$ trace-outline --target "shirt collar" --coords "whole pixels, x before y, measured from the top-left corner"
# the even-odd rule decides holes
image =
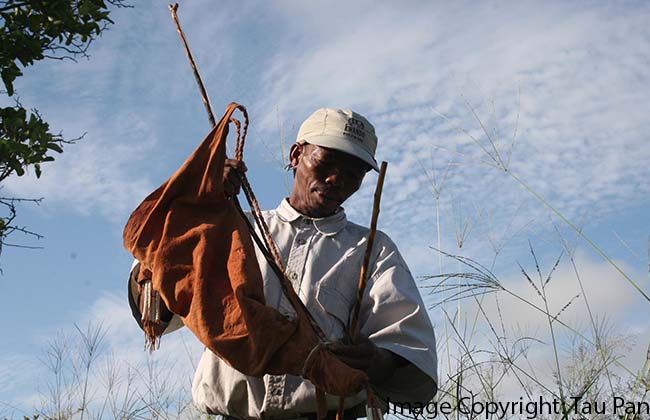
[[[333,215],[322,218],[314,218],[303,215],[290,205],[287,198],[284,198],[276,210],[276,212],[281,220],[290,223],[297,221],[303,221],[306,223],[313,224],[318,231],[326,236],[330,236],[334,235],[344,228],[347,223],[347,218],[343,207],[340,207]]]

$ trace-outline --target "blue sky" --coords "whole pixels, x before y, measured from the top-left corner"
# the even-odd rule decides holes
[[[396,241],[417,277],[457,268],[428,247],[438,245],[437,202],[441,248],[492,265],[505,282],[527,293],[516,263],[532,269],[528,240],[538,251],[543,266],[549,268],[561,250],[554,224],[573,242],[574,235],[508,175],[482,162],[489,158],[471,138],[490,148],[475,111],[504,158],[511,154],[509,169],[578,225],[649,294],[648,257],[650,171],[649,120],[650,7],[642,2],[544,2],[431,2],[354,2],[219,2],[197,1],[180,3],[179,15],[217,115],[233,100],[248,107],[252,123],[245,157],[251,182],[264,208],[273,208],[287,193],[287,176],[282,170],[282,146],[292,144],[300,122],[319,106],[351,107],[374,121],[379,138],[378,159],[389,162],[379,225]],[[42,62],[29,69],[15,86],[25,107],[37,107],[53,128],[69,138],[88,133],[44,169],[40,180],[31,175],[5,181],[1,195],[46,198],[40,206],[21,205],[18,223],[45,236],[40,242],[14,234],[9,242],[44,247],[41,251],[6,247],[0,257],[0,312],[6,336],[0,342],[0,401],[28,412],[35,399],[45,343],[57,332],[92,319],[103,320],[109,330],[108,345],[117,353],[140,360],[141,337],[129,315],[125,296],[126,278],[131,259],[121,244],[121,230],[131,210],[182,163],[210,129],[198,93],[165,3],[144,2],[112,14],[116,23],[91,47],[91,59],[72,62]],[[636,335],[638,344],[629,356],[630,367],[637,364],[650,339],[647,323],[648,303],[581,240],[575,254],[597,312]],[[370,174],[360,192],[345,205],[351,219],[367,225],[376,177]],[[554,278],[553,289],[558,308],[577,289],[568,266],[562,265]],[[538,321],[511,305],[512,318],[535,327]],[[577,304],[566,314],[568,321],[584,322],[584,309]],[[431,317],[439,324],[442,316],[434,311]]]

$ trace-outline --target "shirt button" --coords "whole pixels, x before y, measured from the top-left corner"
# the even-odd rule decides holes
[[[292,280],[297,280],[298,276],[299,275],[295,272],[290,272],[288,275],[289,279]]]
[[[304,245],[306,242],[306,240],[302,238],[298,238],[300,239],[296,239],[298,240],[296,241],[298,245]]]

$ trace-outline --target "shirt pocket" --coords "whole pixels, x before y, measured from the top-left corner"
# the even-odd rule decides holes
[[[353,298],[346,296],[336,287],[336,282],[328,281],[323,281],[319,286],[316,294],[316,298],[319,304],[326,314],[321,325],[326,325],[327,328],[325,332],[330,340],[340,340],[345,336],[348,329],[353,303]]]

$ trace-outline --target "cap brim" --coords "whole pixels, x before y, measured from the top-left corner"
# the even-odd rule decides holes
[[[301,142],[305,142],[323,147],[337,150],[348,154],[358,158],[368,165],[377,172],[379,172],[379,168],[375,159],[367,150],[352,141],[333,136],[325,135],[321,135],[319,136],[311,136],[308,138],[300,139]]]

